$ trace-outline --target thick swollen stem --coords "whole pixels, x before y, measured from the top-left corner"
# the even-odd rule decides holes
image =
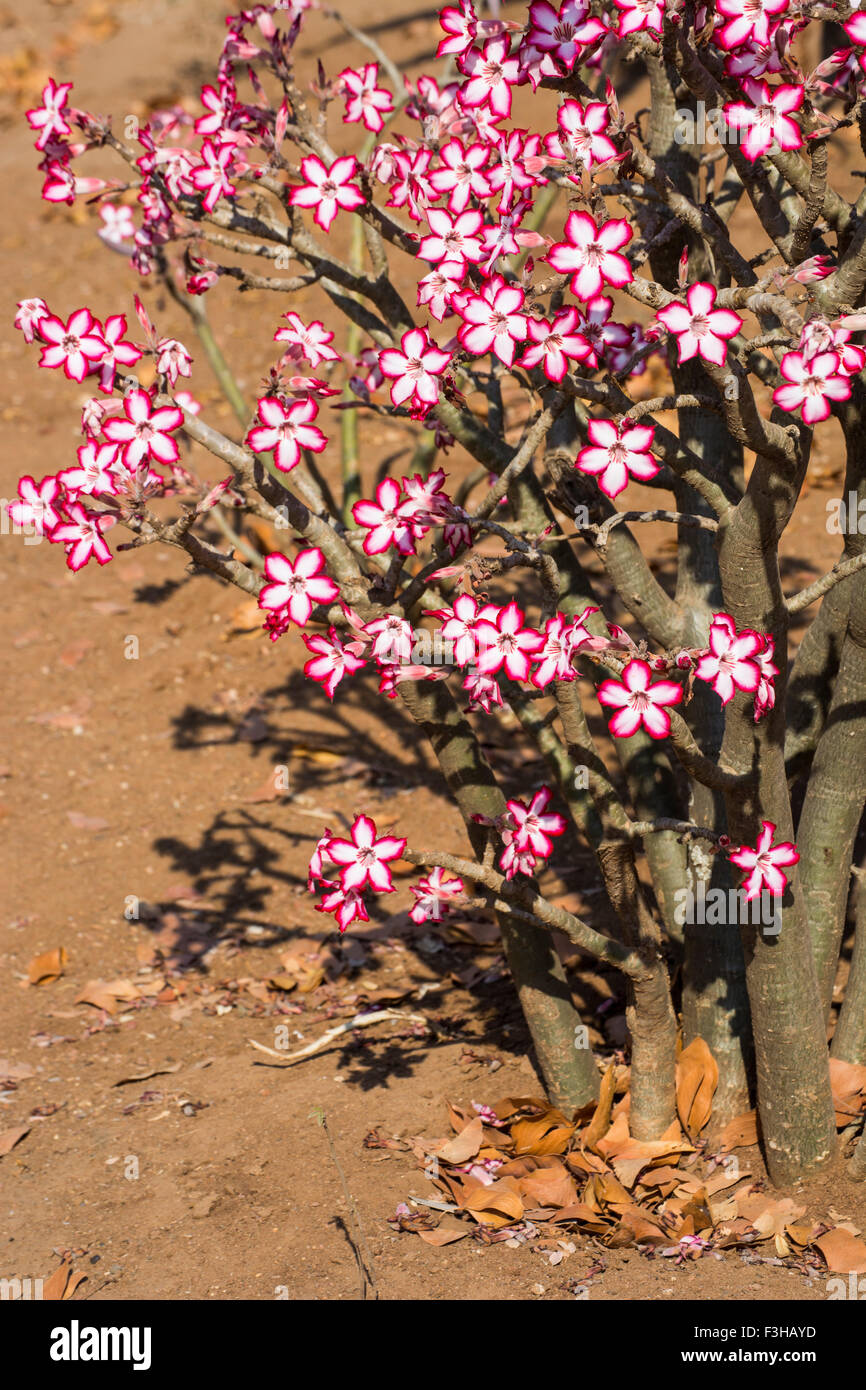
[[[667,970],[661,952],[658,930],[646,906],[637,876],[632,843],[617,841],[603,843],[599,848],[599,857],[609,895],[622,920],[626,940],[638,950],[646,970],[640,977],[630,977],[626,1017],[631,1037],[630,1097],[629,1121],[630,1132],[638,1141],[659,1139],[675,1119],[676,1092],[675,1079],[677,1023],[672,1004]]]
[[[599,1074],[590,1049],[579,1046],[580,1017],[574,1006],[563,966],[550,933],[538,924],[514,921],[502,913],[499,918],[504,949],[550,1098],[558,1107],[577,1109],[598,1096]],[[470,727],[443,683],[418,685],[407,682],[399,686],[404,705],[429,738],[445,778],[465,822],[470,842],[478,858],[482,858],[487,834],[473,819],[476,814],[492,819],[505,813],[504,797]]]
[[[831,1055],[840,1060],[866,1066],[866,871],[855,868],[854,873],[857,880],[855,937],[848,981],[836,1029],[832,1040]],[[862,1176],[866,1177],[866,1147],[861,1143],[864,1153],[864,1171]]]
[[[835,1127],[824,1022],[800,879],[794,869],[783,899],[780,931],[762,932],[750,921],[740,920],[755,1045],[758,1107],[769,1170],[774,1182],[782,1184],[825,1167],[835,1153]],[[723,534],[720,547],[720,569],[726,606],[738,626],[772,632],[777,652],[786,651],[787,617],[777,563],[778,538],[791,515],[808,459],[804,455],[794,475],[783,478],[764,459],[758,458],[744,499]],[[778,678],[778,706],[756,725],[751,700],[739,695],[729,706],[720,761],[753,777],[739,793],[725,795],[729,833],[734,843],[754,845],[762,818],[775,823],[777,840],[793,840],[793,822],[783,759],[785,671]]]
[[[858,575],[853,581],[849,623],[826,726],[817,747],[809,777],[797,834],[801,857],[800,871],[825,1020],[829,1015],[845,921],[852,854],[866,796],[866,623],[863,618],[866,586],[863,575]]]

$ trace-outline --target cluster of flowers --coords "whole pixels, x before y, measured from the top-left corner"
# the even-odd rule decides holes
[[[111,396],[119,368],[131,367],[148,352],[155,356],[158,373],[174,385],[180,376],[190,376],[191,358],[185,347],[175,339],[158,338],[137,299],[136,306],[149,340],[144,348],[126,339],[127,319],[121,314],[99,321],[86,306],[73,311],[66,322],[52,314],[41,297],[19,302],[15,322],[29,343],[38,342],[42,348],[39,366],[62,370],[69,380],[80,382],[93,375],[106,399],[91,398],[84,407],[82,423],[86,441],[77,451],[78,465],[44,477],[38,485],[28,474],[19,480],[18,497],[8,508],[12,521],[66,547],[67,565],[77,571],[94,557],[101,566],[112,558],[103,533],[116,523],[118,512],[109,504],[112,498],[141,500],[165,489],[165,480],[151,465],[176,465],[180,454],[173,432],[183,425],[184,413],[179,405],[156,407],[154,390],[132,389],[122,398]],[[99,512],[85,506],[83,498],[100,500],[109,507]],[[197,404],[185,393],[177,393],[194,410]]]
[[[608,623],[606,635],[592,634],[585,623],[598,609],[590,606],[570,622],[560,611],[548,619],[542,632],[526,624],[524,612],[514,600],[502,607],[489,603],[480,606],[472,594],[461,593],[450,607],[427,611],[442,624],[432,635],[415,629],[407,619],[391,612],[366,623],[346,603],[339,604],[351,635],[342,637],[332,624],[327,635],[304,635],[303,640],[314,655],[305,665],[305,674],[320,683],[331,700],[343,678],[363,668],[368,659],[378,663],[381,692],[393,698],[401,680],[447,679],[448,667],[418,663],[414,657],[430,638],[457,668],[466,669],[463,685],[470,708],[489,710],[504,703],[497,675],[544,690],[553,681],[575,680],[574,657],[579,653],[606,653],[622,662],[619,677],[602,681],[597,691],[601,704],[616,709],[608,725],[614,737],[630,738],[640,727],[657,740],[670,735],[668,707],[682,702],[684,690],[680,682],[652,677],[670,671],[688,673],[708,683],[726,706],[738,690],[753,695],[755,721],[775,705],[774,638],[747,628],[738,632],[734,620],[726,612],[713,615],[707,649],[685,649],[673,656],[642,656],[624,629]],[[339,586],[323,572],[326,558],[315,546],[301,551],[293,562],[280,552],[272,552],[265,560],[267,583],[260,592],[259,605],[266,613],[265,627],[273,640],[309,621],[315,604],[328,604],[339,598]],[[427,485],[417,477],[403,485],[417,484],[419,494]],[[445,476],[432,475],[437,495]]]
[[[375,822],[365,814],[355,817],[347,838],[335,837],[327,827],[315,846],[308,868],[308,891],[322,894],[316,910],[334,916],[341,933],[355,920],[369,921],[364,889],[383,894],[395,892],[390,865],[401,858],[407,846],[406,838],[378,834]],[[507,801],[505,813],[494,819],[477,816],[473,819],[495,830],[504,846],[497,862],[508,881],[519,874],[532,878],[553,853],[554,839],[563,834],[568,826],[564,817],[547,809],[554,795],[549,786],[542,786],[527,804],[517,799]],[[764,820],[756,847],[731,847],[723,836],[717,848],[726,850],[731,861],[748,872],[743,886],[749,901],[763,891],[782,896],[788,883],[783,869],[798,863],[799,856],[794,844],[784,841],[774,844],[776,825]],[[415,900],[409,914],[413,922],[441,921],[465,894],[464,881],[437,866],[410,888]],[[329,877],[337,867],[338,878]]]

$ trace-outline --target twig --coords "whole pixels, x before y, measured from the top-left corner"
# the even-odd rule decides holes
[[[356,1015],[353,1019],[329,1030],[318,1039],[298,1051],[291,1053],[284,1053],[266,1046],[253,1039],[247,1041],[256,1049],[284,1062],[291,1062],[314,1054],[336,1038],[356,1029],[391,1020],[404,1020],[423,1025],[428,1021],[420,1015],[390,1010],[381,1010],[373,1013]]]

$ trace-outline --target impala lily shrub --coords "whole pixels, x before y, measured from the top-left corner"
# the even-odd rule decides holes
[[[835,567],[796,594],[783,582],[778,551],[804,488],[815,427],[845,442],[845,494],[855,515],[866,494],[866,312],[866,191],[861,188],[866,21],[860,12],[798,0],[594,0],[445,6],[434,70],[405,77],[376,40],[321,6],[366,54],[360,66],[306,71],[297,44],[317,0],[285,0],[231,14],[210,82],[185,102],[129,125],[77,107],[72,85],[51,77],[29,119],[46,201],[88,207],[96,236],[130,260],[129,302],[49,303],[24,285],[15,320],[36,367],[61,372],[82,396],[81,445],[42,478],[22,477],[9,518],[60,548],[71,571],[151,543],[183,550],[191,565],[256,597],[276,662],[293,627],[301,630],[311,697],[396,700],[431,746],[467,831],[463,854],[384,833],[364,814],[321,832],[310,859],[308,889],[341,932],[368,918],[400,859],[418,868],[409,915],[418,924],[470,909],[496,916],[544,1081],[555,1103],[576,1109],[598,1096],[599,1068],[589,1051],[572,1045],[579,1023],[553,933],[624,977],[628,995],[631,1134],[655,1140],[674,1122],[677,1045],[702,1036],[719,1064],[714,1124],[757,1106],[770,1173],[783,1182],[829,1163],[836,1144],[827,1031],[866,787],[866,549],[858,527],[846,528]],[[245,400],[210,328],[208,302],[249,288],[273,297],[232,301],[260,330],[259,387]],[[862,925],[831,1055],[866,1064],[866,925]],[[358,461],[367,420],[399,420],[415,439],[410,460],[382,477]],[[485,732],[500,718],[538,750],[519,795]],[[567,909],[548,887],[581,843],[595,862],[584,911]],[[195,398],[197,359],[207,358],[238,420],[222,431]],[[661,580],[641,537],[648,522],[671,527],[677,540],[676,578]],[[680,904],[771,899],[773,931],[761,931],[761,913],[683,913]],[[725,112],[706,146],[683,140],[682,113]],[[134,280],[186,317],[179,339],[133,293]],[[245,529],[250,517],[280,530],[282,546],[261,555]],[[848,43],[816,63],[814,55],[831,17],[843,21]],[[637,75],[652,105],[616,93]],[[789,629],[808,609],[815,615],[795,646]]]

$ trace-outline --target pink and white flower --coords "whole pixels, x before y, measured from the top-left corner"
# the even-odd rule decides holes
[[[619,289],[633,280],[633,273],[627,260],[618,250],[632,239],[632,231],[626,219],[610,219],[599,229],[593,217],[589,213],[576,211],[569,214],[565,226],[566,242],[554,244],[545,258],[558,273],[571,274],[571,289],[577,298],[584,301],[590,300],[600,293],[605,282]]]
[[[318,427],[312,424],[318,413],[318,405],[312,397],[294,401],[287,406],[274,397],[266,397],[258,401],[258,414],[262,423],[250,430],[247,442],[255,452],[273,452],[275,465],[282,471],[290,471],[297,466],[303,449],[318,453],[323,451],[328,443],[327,438]]]
[[[454,138],[447,142],[439,151],[439,157],[442,163],[430,176],[430,182],[439,194],[448,193],[448,210],[453,214],[463,213],[471,196],[484,200],[491,195],[492,189],[482,169],[489,157],[489,147],[477,142],[465,148],[461,140]]]
[[[429,208],[426,214],[431,233],[421,239],[417,256],[434,264],[444,262],[460,264],[464,276],[467,262],[478,264],[484,254],[479,234],[483,220],[480,211],[471,209],[454,216],[443,208]]]
[[[840,370],[840,359],[837,351],[822,352],[808,361],[801,351],[784,354],[779,369],[787,384],[774,389],[773,402],[789,413],[801,409],[803,422],[810,425],[827,419],[831,411],[831,402],[848,400],[851,393],[850,381]]]
[[[384,125],[384,116],[393,110],[393,97],[387,89],[377,87],[378,64],[371,63],[358,70],[347,68],[340,74],[338,80],[347,99],[344,123],[362,122],[369,131],[379,133]]]
[[[461,104],[470,109],[487,106],[494,120],[499,121],[510,117],[512,100],[511,88],[519,82],[519,63],[517,58],[509,57],[510,41],[508,36],[489,39],[481,51],[473,47],[464,54],[463,71],[469,76],[461,91]]]
[[[414,541],[411,517],[411,508],[401,501],[401,489],[394,479],[386,478],[377,486],[375,503],[364,499],[353,505],[352,514],[357,524],[369,530],[362,547],[367,555],[384,553],[392,543],[400,554],[407,555],[414,552]]]
[[[328,845],[328,853],[333,862],[341,866],[340,885],[342,889],[359,891],[369,884],[375,892],[389,893],[394,891],[389,863],[400,858],[406,846],[407,839],[389,836],[378,837],[375,822],[369,817],[362,815],[356,818],[350,830],[351,840],[332,838]]]
[[[236,189],[229,179],[228,171],[235,156],[235,147],[228,142],[217,146],[207,138],[203,143],[201,151],[202,163],[194,167],[189,175],[194,186],[200,192],[204,192],[203,205],[207,211],[212,212],[221,198],[235,195]]]
[[[78,466],[63,470],[57,475],[59,479],[74,498],[78,493],[115,495],[117,490],[113,467],[117,459],[118,448],[116,444],[101,444],[94,440],[89,440],[77,450]]]
[[[344,677],[352,674],[364,667],[365,662],[353,649],[357,644],[343,641],[332,625],[326,637],[320,634],[308,635],[302,633],[302,639],[314,656],[304,664],[304,675],[322,684],[329,699],[333,700],[336,689]]]
[[[390,392],[392,402],[396,407],[411,399],[414,410],[426,413],[439,399],[439,383],[437,379],[452,360],[452,356],[431,342],[425,329],[414,328],[401,335],[401,350],[385,349],[379,355],[379,366],[384,377],[392,381]]]
[[[184,421],[183,411],[175,406],[154,409],[151,395],[143,389],[134,389],[125,396],[123,403],[125,419],[113,418],[106,420],[102,431],[112,443],[121,445],[121,461],[132,470],[150,457],[160,464],[174,464],[179,456],[178,443],[170,432],[182,426]]]
[[[709,632],[709,651],[701,657],[695,669],[696,678],[709,682],[724,706],[728,704],[737,690],[754,694],[758,689],[761,679],[761,671],[755,657],[766,648],[764,635],[747,628],[738,634],[733,619],[724,612],[713,616]]]
[[[422,878],[416,886],[411,886],[411,890],[416,900],[409,913],[411,920],[420,925],[427,921],[439,921],[447,914],[450,902],[464,893],[464,882],[458,877],[446,878],[444,870],[439,866],[435,866],[426,878]]]
[[[57,85],[51,77],[42,90],[42,106],[26,111],[26,117],[32,129],[39,132],[35,142],[36,148],[43,150],[54,137],[71,135],[71,128],[64,113],[68,114],[67,99],[73,84],[67,83]]]
[[[774,649],[774,638],[769,635],[764,635],[764,646],[756,655],[754,659],[759,668],[760,680],[755,696],[754,707],[754,719],[757,723],[761,717],[775,707],[775,694],[774,677],[779,674],[779,668],[773,663]]]
[[[529,317],[526,322],[530,344],[518,360],[518,364],[530,368],[541,365],[547,380],[561,383],[569,368],[569,359],[584,361],[590,357],[592,350],[590,343],[577,329],[578,313],[573,306],[559,312],[553,321]]]
[[[14,326],[22,332],[27,343],[33,343],[35,335],[39,332],[39,325],[45,317],[51,317],[48,308],[43,298],[35,297],[18,302],[14,322]]]
[[[274,340],[288,344],[284,354],[287,359],[294,361],[307,360],[314,369],[323,361],[340,361],[340,354],[330,345],[334,337],[334,333],[325,329],[322,321],[314,321],[308,325],[304,324],[299,315],[293,311],[286,311],[283,315],[289,326],[279,328],[274,335]]]
[[[371,654],[373,659],[388,665],[411,662],[414,637],[412,626],[408,621],[395,614],[385,613],[379,618],[364,625],[364,632],[374,639]]]
[[[299,552],[294,562],[280,552],[271,552],[264,561],[264,571],[268,582],[259,593],[258,604],[261,609],[276,612],[284,611],[290,621],[300,627],[309,621],[314,605],[329,603],[339,595],[339,586],[324,573],[325,557],[317,546]]]
[[[417,301],[419,306],[426,305],[434,318],[441,322],[452,313],[451,298],[462,287],[465,276],[465,262],[443,261],[419,281]]]
[[[69,379],[81,382],[94,365],[102,359],[106,350],[106,345],[101,335],[98,324],[88,309],[84,307],[72,313],[67,323],[51,314],[44,315],[38,322],[38,333],[45,343],[39,365],[43,367],[54,368],[62,366],[65,374]]]
[[[615,498],[627,485],[631,477],[647,482],[659,472],[659,466],[649,451],[654,435],[654,427],[634,423],[624,420],[618,424],[610,419],[591,419],[587,426],[587,434],[591,443],[578,454],[575,465],[580,471],[597,476],[600,488],[609,498]]]
[[[517,342],[526,339],[529,331],[527,317],[519,311],[525,302],[525,293],[519,286],[507,285],[500,275],[491,277],[480,295],[470,292],[460,298],[458,310],[464,321],[457,335],[466,350],[477,356],[491,351],[505,366],[510,366],[514,360]]]
[[[430,615],[442,619],[441,638],[453,643],[454,660],[458,666],[466,666],[474,661],[477,653],[478,641],[476,630],[480,622],[495,624],[500,610],[495,605],[487,604],[480,608],[472,595],[463,593],[456,598],[452,607],[431,611]]]
[[[775,25],[773,17],[785,11],[788,6],[788,0],[716,0],[716,9],[729,20],[717,33],[716,38],[721,47],[729,50],[749,42],[754,46],[768,44],[771,36],[771,23]]]
[[[582,626],[583,620],[589,613],[599,611],[594,608],[587,608],[578,622],[568,623],[564,615],[558,612],[547,621],[544,632],[544,644],[535,655],[536,666],[532,673],[531,682],[537,689],[544,689],[553,680],[573,681],[575,677],[572,660],[577,648],[589,635]]]
[[[528,805],[518,800],[508,800],[507,807],[514,826],[513,842],[518,853],[530,853],[536,858],[547,859],[553,851],[553,838],[564,834],[567,822],[559,813],[546,813],[546,809],[553,796],[551,789],[545,785],[536,792]]]
[[[714,308],[717,293],[715,287],[705,282],[697,282],[690,287],[686,295],[687,304],[675,301],[657,311],[657,319],[677,337],[678,361],[682,363],[698,355],[713,365],[720,366],[724,363],[727,351],[727,341],[740,331],[743,322],[740,316],[731,310]]]
[[[609,721],[609,729],[615,738],[629,738],[642,727],[655,739],[666,738],[670,732],[670,718],[666,708],[681,702],[683,693],[681,685],[671,681],[661,680],[652,685],[652,672],[648,663],[640,659],[631,659],[623,669],[621,680],[606,680],[598,688],[598,699],[604,706],[615,707],[617,711]]]
[[[533,628],[524,626],[524,613],[513,600],[498,613],[495,623],[485,620],[478,622],[475,629],[478,645],[477,667],[480,675],[493,675],[504,668],[508,676],[514,681],[522,681],[528,678],[531,666],[531,659],[544,645],[545,638]]]
[[[322,887],[329,890],[323,897],[320,903],[315,905],[316,910],[325,913],[333,913],[341,934],[355,920],[368,921],[369,917],[362,893],[352,889],[344,891],[338,884],[322,879]]]
[[[553,59],[561,71],[571,72],[586,47],[607,32],[604,23],[589,14],[589,0],[564,0],[558,10],[547,0],[534,0],[529,7],[529,23],[525,41],[527,48],[534,48]]]
[[[166,376],[171,386],[175,386],[180,375],[188,379],[191,375],[192,357],[185,345],[173,338],[161,338],[156,346],[156,362],[158,372]]]
[[[301,161],[301,171],[306,184],[291,190],[289,200],[291,206],[314,209],[314,219],[324,231],[328,231],[340,208],[351,212],[365,203],[364,194],[350,181],[358,169],[357,160],[352,156],[337,158],[329,168],[315,155],[309,155]]]
[[[10,503],[7,509],[9,515],[15,525],[25,529],[32,528],[35,534],[44,534],[61,523],[61,516],[56,506],[61,490],[61,483],[56,475],[46,475],[37,486],[31,475],[25,475],[18,481],[18,498]]]
[[[103,203],[99,210],[99,214],[103,224],[97,233],[105,243],[114,248],[125,250],[123,243],[132,239],[135,229],[131,208],[124,204]]]
[[[665,6],[663,0],[614,0],[617,7],[622,11],[619,22],[618,34],[621,38],[644,29],[660,38],[663,30]]]
[[[762,820],[762,827],[755,849],[743,845],[729,852],[730,861],[749,873],[744,882],[746,900],[752,900],[764,890],[775,896],[782,896],[787,886],[787,877],[782,870],[799,862],[799,853],[793,843],[785,841],[773,844],[777,826],[769,820]]]
[[[51,542],[64,544],[66,548],[66,562],[69,569],[76,572],[85,566],[91,558],[95,558],[101,567],[113,558],[102,533],[116,523],[117,518],[107,513],[96,514],[88,512],[80,502],[66,502],[64,512],[69,519],[61,522],[48,533],[48,538]]]
[[[606,133],[610,119],[609,109],[604,102],[588,102],[585,108],[577,100],[567,100],[559,109],[557,115],[559,131],[545,138],[545,147],[549,154],[556,158],[579,159],[587,169],[616,157],[616,148]]]
[[[771,91],[766,82],[745,77],[742,86],[753,105],[730,103],[723,108],[729,128],[747,131],[741,143],[743,153],[749,161],[753,162],[776,146],[784,151],[799,149],[802,144],[802,135],[799,127],[790,114],[802,106],[805,90],[802,86],[783,84]]]

